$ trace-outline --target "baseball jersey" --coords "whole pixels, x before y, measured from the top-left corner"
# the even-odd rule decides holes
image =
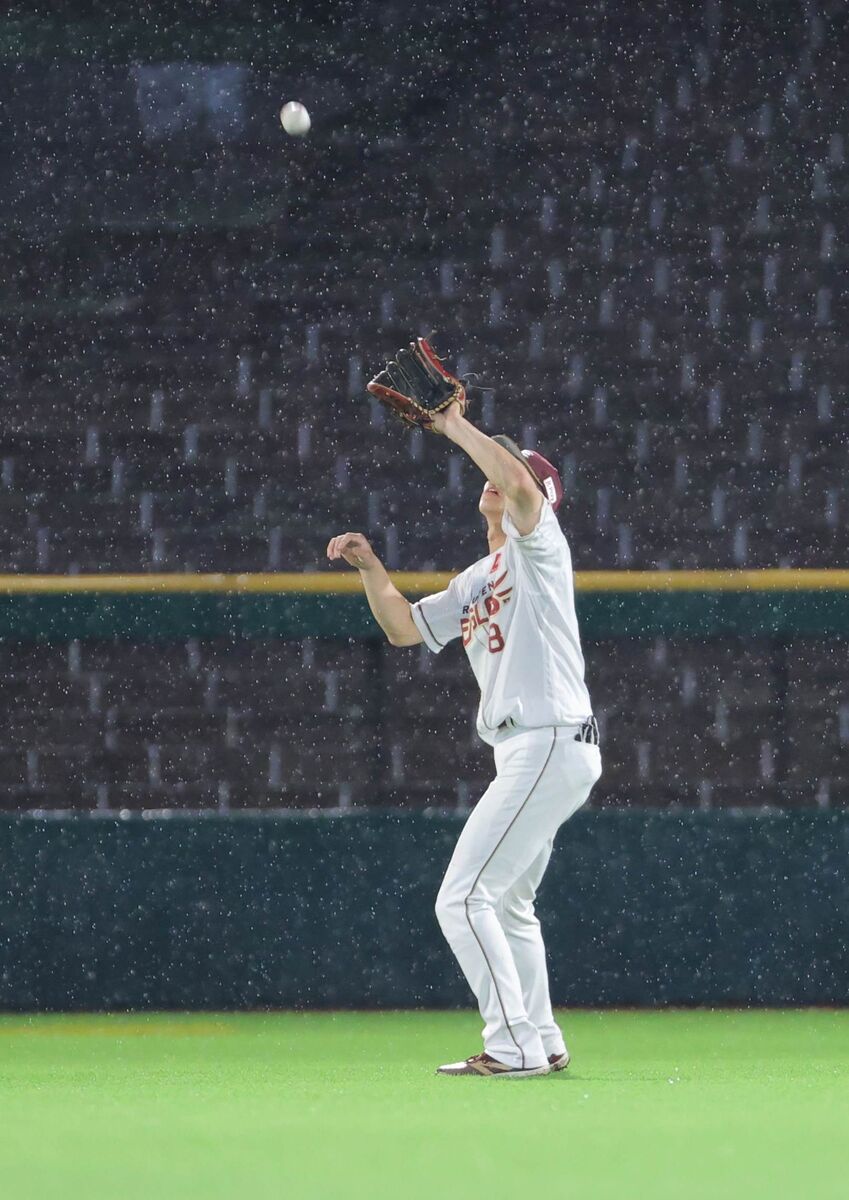
[[[584,678],[584,666],[574,602],[573,572],[570,549],[549,501],[544,498],[537,526],[527,535],[520,535],[509,513],[503,515],[502,528],[507,538],[504,546],[458,574],[444,591],[426,597],[411,606],[413,620],[428,648],[437,654],[453,638],[461,638],[481,692],[476,729],[483,741],[494,745],[497,729],[508,719],[527,728],[581,723],[593,713]]]

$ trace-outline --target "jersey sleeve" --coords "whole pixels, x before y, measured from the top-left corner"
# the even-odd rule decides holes
[[[503,512],[502,528],[507,537],[524,557],[536,562],[555,561],[561,558],[567,548],[566,539],[549,501],[544,497],[536,527],[529,533],[521,536],[508,511]]]
[[[424,642],[431,651],[438,653],[447,643],[460,635],[462,604],[460,598],[457,580],[455,577],[446,590],[428,596],[411,605],[411,614],[414,622],[422,636]]]

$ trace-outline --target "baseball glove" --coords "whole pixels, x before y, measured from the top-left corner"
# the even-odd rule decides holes
[[[401,350],[367,385],[368,391],[384,404],[407,426],[432,430],[432,416],[456,401],[465,412],[466,393],[464,384],[444,367],[439,357],[424,338],[417,338],[409,347]]]

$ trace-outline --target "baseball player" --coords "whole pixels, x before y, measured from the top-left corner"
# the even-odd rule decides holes
[[[484,1021],[483,1052],[438,1068],[439,1075],[524,1079],[565,1069],[570,1057],[551,1008],[544,945],[534,907],[535,893],[546,869],[557,829],[585,803],[601,772],[598,733],[584,679],[584,664],[576,619],[570,549],[555,515],[564,491],[556,469],[536,451],[519,449],[508,437],[488,437],[465,418],[465,387],[446,371],[425,340],[417,340],[372,381],[368,388],[405,420],[447,438],[469,455],[486,477],[478,507],[486,522],[488,553],[453,579],[445,590],[412,604],[398,591],[362,533],[345,533],[330,540],[328,559],[342,559],[359,570],[371,610],[393,646],[424,644],[435,654],[454,638],[461,638],[482,694],[476,719],[479,736],[494,748],[496,774],[463,828],[437,898],[435,914],[476,998]]]

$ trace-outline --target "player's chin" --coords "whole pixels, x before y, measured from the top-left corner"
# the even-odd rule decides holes
[[[489,492],[484,492],[481,496],[478,507],[480,512],[485,516],[496,517],[503,514],[504,508],[504,502],[502,496]]]

